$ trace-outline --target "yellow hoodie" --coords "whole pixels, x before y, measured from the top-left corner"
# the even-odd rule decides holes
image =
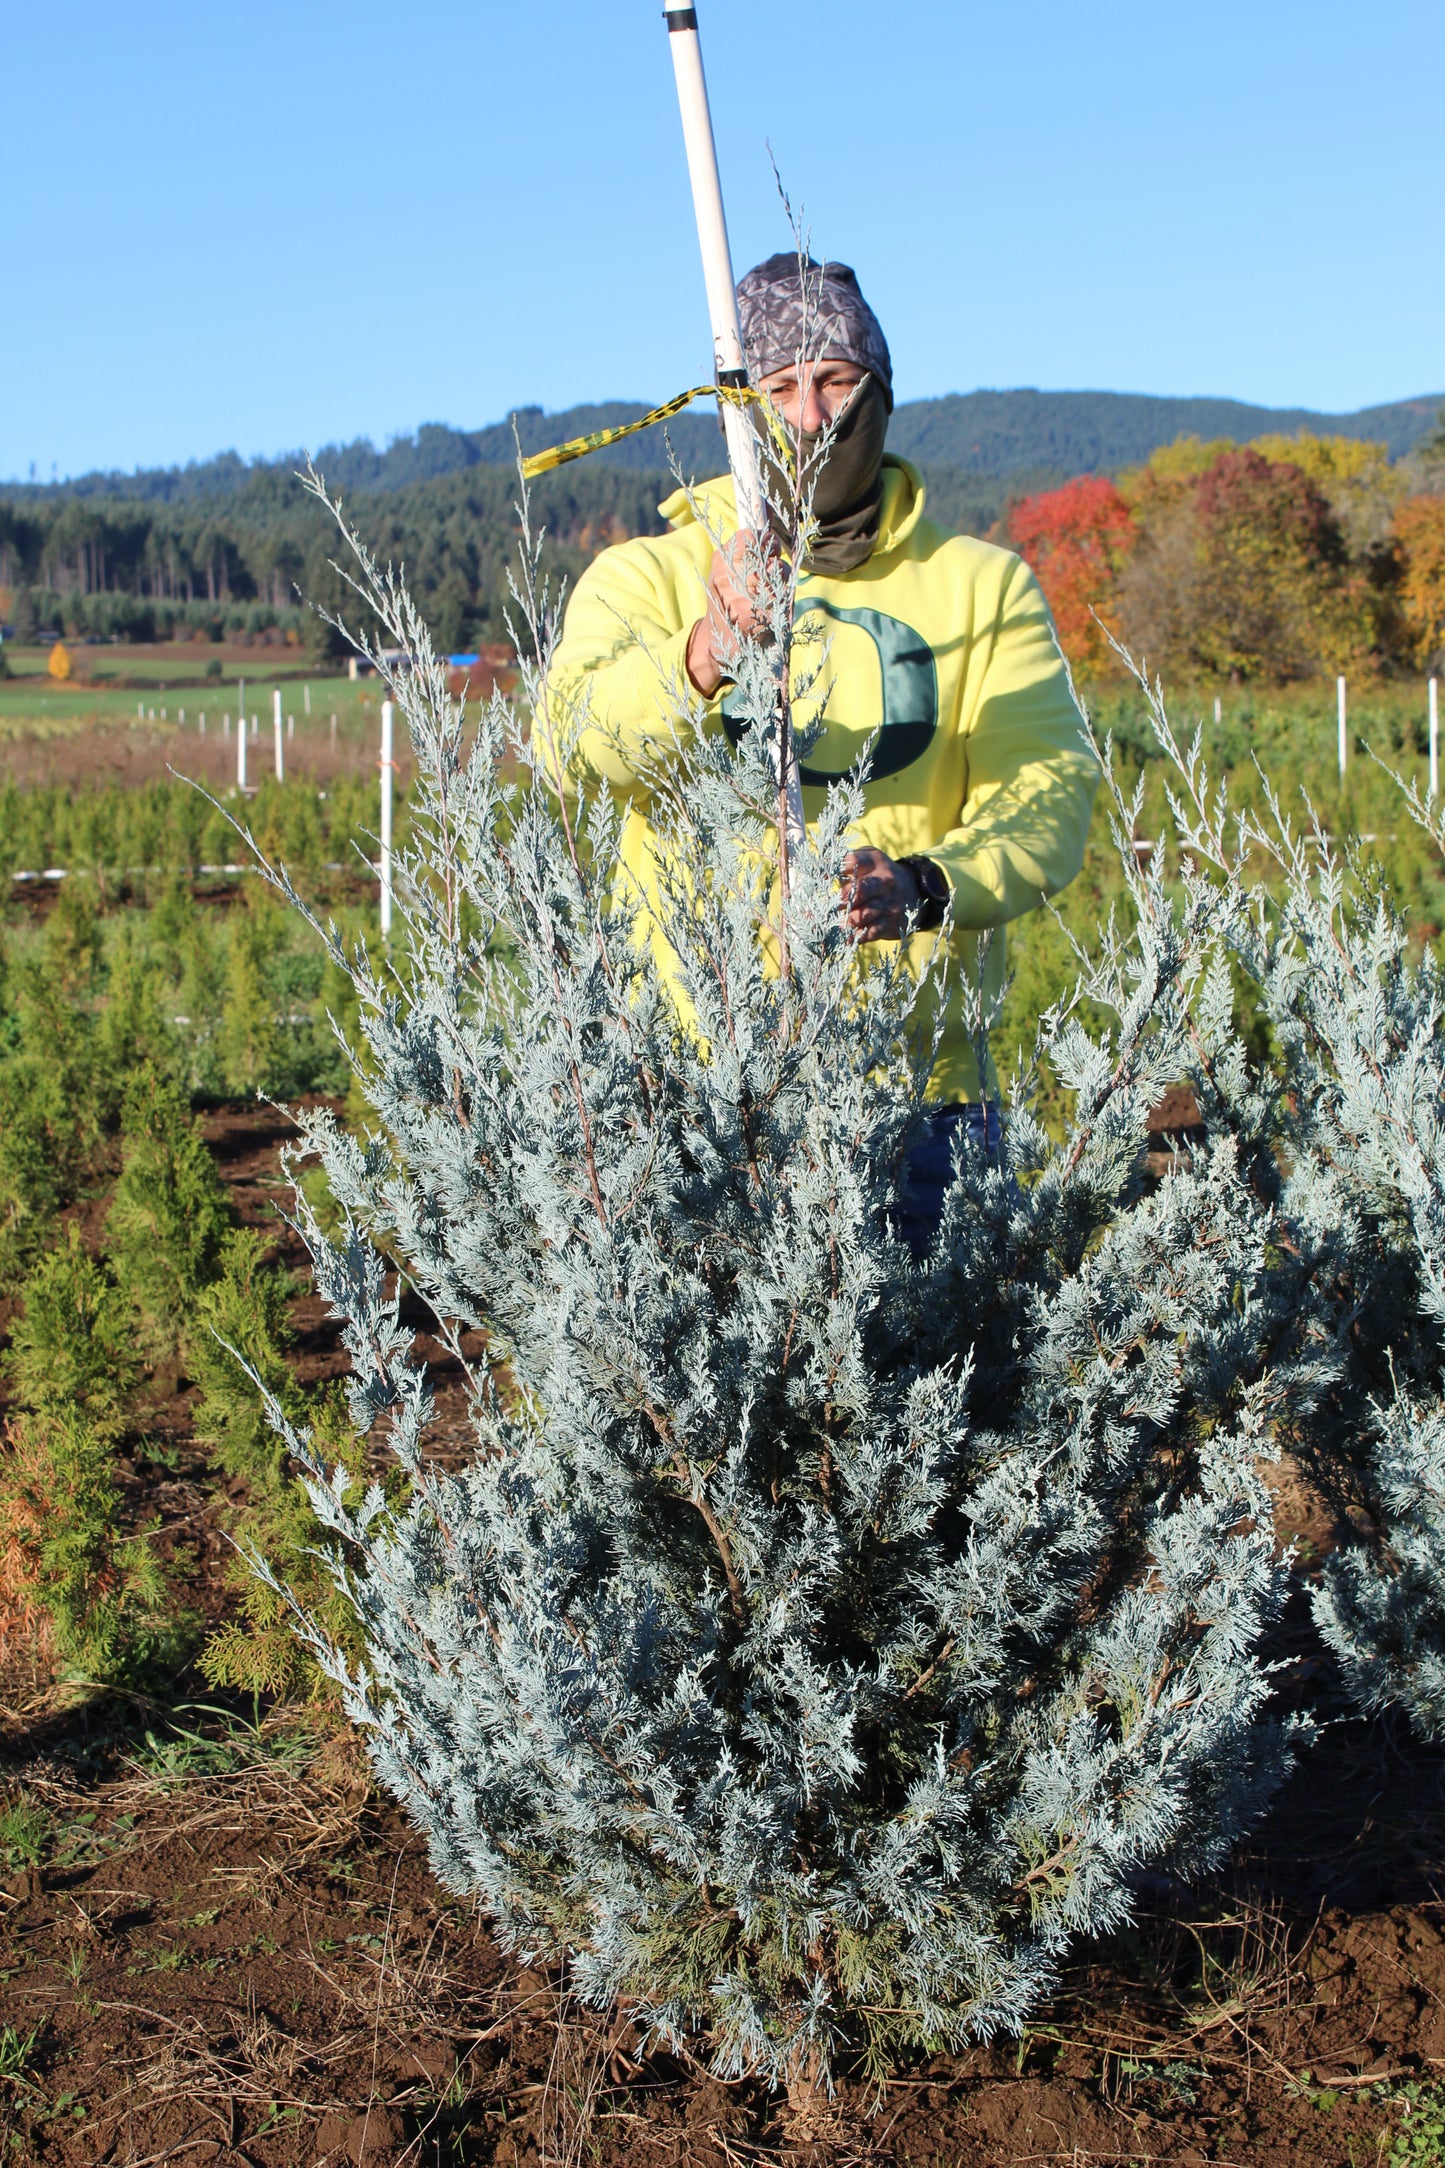
[[[879,539],[867,562],[842,576],[811,576],[800,584],[796,614],[818,613],[828,643],[819,688],[796,712],[803,728],[825,703],[826,726],[802,767],[805,812],[817,812],[828,780],[845,774],[877,732],[855,840],[897,858],[924,853],[941,866],[953,889],[953,987],[928,1097],[944,1103],[980,1098],[980,1078],[958,998],[959,976],[976,983],[978,933],[1000,927],[1068,884],[1080,867],[1098,773],[1038,584],[1016,554],[948,532],[924,517],[923,480],[909,463],[885,455]],[[623,863],[647,894],[657,848],[644,778],[673,743],[680,715],[699,701],[684,668],[688,634],[704,610],[714,539],[680,490],[659,507],[673,532],[609,547],[581,575],[567,610],[548,688],[559,716],[586,710],[568,780],[606,779],[629,804],[622,840]],[[736,526],[731,480],[724,478],[693,491],[715,533],[728,537]],[[996,935],[984,975],[986,996],[1004,981],[1004,942]],[[727,686],[703,710],[703,730],[726,729]],[[823,648],[803,643],[795,655],[799,669],[818,668]],[[920,932],[908,944],[918,959],[937,937]]]

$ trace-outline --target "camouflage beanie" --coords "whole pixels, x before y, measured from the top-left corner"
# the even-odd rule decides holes
[[[891,357],[881,326],[861,294],[853,269],[840,263],[818,264],[808,257],[801,271],[797,253],[779,253],[746,273],[736,288],[741,326],[751,376],[755,382],[775,371],[796,366],[807,330],[805,360],[841,359],[852,363],[877,380],[892,411]],[[803,278],[807,280],[806,307]]]

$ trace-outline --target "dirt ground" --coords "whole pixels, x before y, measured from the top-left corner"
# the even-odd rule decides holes
[[[203,738],[193,730],[127,720],[100,719],[82,733],[20,735],[0,743],[0,784],[11,781],[20,790],[59,786],[74,792],[109,786],[134,788],[180,776],[221,795],[236,781],[236,740],[221,736],[218,725]],[[351,728],[332,743],[325,718],[311,717],[285,745],[284,762],[287,778],[324,789],[339,777],[375,773],[377,757],[373,744],[360,742]],[[248,778],[251,788],[274,770],[273,738],[269,731],[248,743]],[[397,761],[398,789],[406,790],[413,768],[409,751]]]
[[[759,2086],[721,2083],[684,2061],[642,2054],[628,2023],[583,2012],[561,1983],[502,1956],[479,1920],[432,1881],[418,1837],[372,1786],[349,1735],[325,1722],[225,1708],[200,1685],[180,1710],[108,1700],[62,1709],[39,1651],[11,1646],[0,1667],[0,1838],[0,2163],[237,2163],[266,2168],[332,2163],[674,2168],[796,2160],[922,2168],[991,2168],[991,2163],[1208,2162],[1328,2168],[1445,2161],[1445,1762],[1392,1721],[1367,1726],[1345,1714],[1300,1600],[1279,1632],[1282,1690],[1326,1726],[1263,1825],[1219,1877],[1190,1890],[1160,1881],[1143,1891],[1133,1928],[1085,1950],[1024,2036],[907,2067],[880,2095],[845,2074],[831,2126],[799,2134]],[[196,1562],[192,1598],[211,1617],[226,1607],[224,1495],[191,1443],[185,1386],[155,1411],[152,1453],[125,1470],[142,1503]],[[270,1110],[234,1106],[212,1116],[208,1135],[244,1218],[259,1224],[280,1192],[276,1155],[285,1124]],[[342,1368],[334,1330],[308,1296],[297,1301],[298,1362],[314,1378]],[[1286,1470],[1275,1485],[1282,1529],[1317,1550],[1325,1535],[1313,1505]],[[465,1442],[460,1381],[443,1375],[435,1447],[447,1454]]]

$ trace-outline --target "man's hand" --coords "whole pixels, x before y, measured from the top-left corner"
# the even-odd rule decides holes
[[[923,900],[917,878],[911,868],[893,861],[877,848],[864,846],[844,856],[840,912],[850,933],[860,942],[901,939],[910,915],[918,910]]]
[[[707,698],[711,698],[725,679],[714,649],[729,644],[728,626],[741,638],[756,637],[766,622],[755,601],[759,585],[759,572],[747,572],[748,551],[757,552],[757,536],[742,529],[713,554],[709,577],[707,613],[693,625],[686,648],[686,668],[693,685]]]

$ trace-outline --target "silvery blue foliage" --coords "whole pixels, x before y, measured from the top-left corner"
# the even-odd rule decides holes
[[[539,642],[520,701],[465,714],[399,581],[355,550],[357,588],[406,667],[388,673],[416,752],[411,851],[397,874],[405,936],[384,969],[330,941],[360,997],[374,1133],[359,1140],[323,1112],[304,1120],[345,1222],[334,1240],[297,1201],[319,1286],[344,1324],[357,1424],[379,1430],[408,1480],[404,1502],[355,1494],[289,1431],[361,1631],[359,1663],[299,1621],[449,1889],[476,1898],[509,1948],[568,1966],[589,2001],[626,2003],[655,2038],[700,2042],[720,2071],[820,2077],[844,2046],[884,2063],[897,2048],[1019,2028],[1075,1939],[1126,1920],[1141,1876],[1216,1862],[1279,1781],[1290,1741],[1270,1718],[1259,1639],[1282,1594],[1261,1460],[1285,1399],[1303,1407],[1331,1372],[1303,1326],[1308,1299],[1274,1268],[1278,1204],[1230,1133],[1152,1186],[1143,1173],[1149,1109],[1193,1061],[1200,1004],[1227,1062],[1226,918],[1247,906],[1200,880],[1172,899],[1161,866],[1137,873],[1138,931],[1109,927],[1075,997],[1042,1020],[1041,1040],[1078,1101],[1068,1136],[1050,1140],[1017,1080],[998,1164],[964,1145],[936,1245],[916,1263],[892,1225],[929,1066],[939,962],[918,984],[883,947],[860,973],[836,911],[838,872],[859,792],[840,785],[780,881],[770,662],[738,659],[754,723],[738,750],[693,730],[681,689],[677,756],[656,787],[675,872],[657,903],[664,961],[614,884],[620,814],[607,795],[558,801],[544,774],[547,611],[528,558],[523,587]],[[403,1276],[451,1338],[481,1327],[489,1356],[472,1374],[473,1456],[455,1472],[428,1459],[428,1376],[399,1317]]]
[[[1178,747],[1156,693],[1145,686],[1156,733],[1180,780],[1173,807],[1190,899],[1219,899],[1220,957],[1199,1001],[1189,1073],[1211,1130],[1232,1137],[1255,1194],[1272,1209],[1278,1231],[1270,1273],[1281,1308],[1297,1307],[1314,1361],[1314,1388],[1279,1404],[1274,1430],[1334,1510],[1338,1539],[1312,1594],[1316,1622],[1364,1710],[1400,1705],[1426,1737],[1445,1737],[1445,1148],[1445,987],[1432,952],[1410,965],[1406,931],[1377,871],[1358,849],[1332,841],[1308,806],[1298,829],[1267,789],[1264,816],[1229,817],[1224,791],[1211,792],[1195,746]],[[1269,1057],[1251,1063],[1236,1035],[1224,958],[1232,959],[1270,1033]],[[1406,808],[1444,849],[1442,810],[1402,783]]]

